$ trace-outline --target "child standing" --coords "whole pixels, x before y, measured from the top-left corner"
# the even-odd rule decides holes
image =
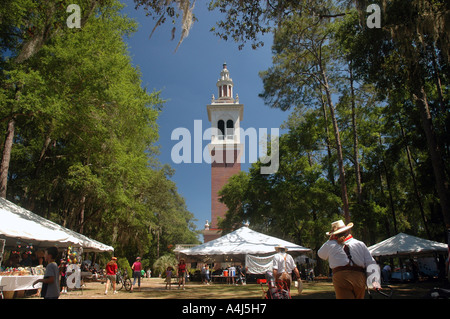
[[[59,265],[60,272],[60,276],[61,280],[60,281],[61,293],[67,293],[67,279],[66,277],[67,265],[64,259],[61,259],[60,266]]]
[[[169,291],[171,288],[171,282],[172,272],[172,268],[173,267],[169,266],[166,271],[166,288],[165,286],[166,290],[169,285]]]

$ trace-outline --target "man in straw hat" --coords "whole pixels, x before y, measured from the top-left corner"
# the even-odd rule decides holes
[[[346,225],[341,219],[332,223],[330,232],[325,233],[330,239],[322,245],[318,252],[318,256],[323,259],[329,261],[329,265],[333,273],[333,283],[336,295],[336,299],[363,299],[365,295],[366,279],[366,267],[371,264],[376,264],[368,249],[364,243],[352,237],[350,230],[353,226],[353,222]]]
[[[288,249],[284,246],[278,245],[275,249],[278,253],[274,255],[273,260],[273,273],[275,280],[284,280],[287,284],[287,288],[290,290],[292,279],[292,271],[294,271],[300,287],[301,287],[301,282],[300,275],[292,256],[286,253]],[[301,292],[301,289],[298,290]]]

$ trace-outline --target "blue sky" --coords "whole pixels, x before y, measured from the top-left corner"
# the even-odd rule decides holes
[[[177,32],[175,39],[171,41],[171,23],[159,27],[149,40],[149,36],[155,24],[151,17],[146,17],[143,9],[135,10],[133,0],[123,0],[127,7],[122,11],[139,23],[139,30],[130,38],[126,39],[133,63],[141,69],[143,85],[150,90],[161,90],[163,99],[167,100],[158,121],[159,131],[160,161],[175,169],[175,174],[172,179],[176,184],[179,192],[184,198],[188,208],[195,216],[197,228],[202,229],[207,219],[211,221],[211,172],[210,165],[206,163],[174,163],[171,158],[171,150],[179,142],[171,139],[171,133],[177,128],[187,128],[193,137],[194,120],[201,120],[204,131],[211,125],[207,116],[206,105],[210,103],[212,94],[218,97],[216,85],[223,63],[227,63],[230,75],[234,82],[234,94],[238,93],[240,102],[244,105],[244,114],[241,126],[244,130],[251,127],[256,129],[263,128],[278,128],[287,118],[289,113],[268,107],[258,95],[263,90],[262,81],[257,73],[270,67],[272,59],[270,44],[272,37],[267,37],[265,47],[254,50],[247,44],[243,50],[238,50],[238,46],[235,42],[221,40],[209,31],[221,17],[220,12],[209,12],[206,7],[208,1],[197,1],[194,12],[199,21],[194,23],[189,35],[183,42],[176,53],[175,51],[179,38],[179,32]],[[248,171],[250,163],[243,163],[240,169]],[[202,149],[207,146],[208,141],[202,141]]]

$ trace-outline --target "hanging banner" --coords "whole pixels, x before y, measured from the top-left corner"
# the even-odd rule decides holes
[[[275,254],[272,255],[263,257],[261,257],[250,255],[246,255],[246,261],[245,263],[247,274],[264,274],[268,271],[272,271],[273,265],[273,257]]]

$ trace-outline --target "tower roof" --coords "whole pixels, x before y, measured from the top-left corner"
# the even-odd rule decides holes
[[[234,83],[230,76],[230,73],[227,67],[227,63],[224,61],[222,70],[221,70],[219,79],[217,81],[216,85],[218,89],[218,100],[213,95],[211,103],[240,103],[236,94],[236,99],[233,98],[233,89]]]
[[[229,69],[228,71],[226,62],[224,62],[222,72],[221,70],[220,77],[217,82],[216,86],[218,87],[222,85],[229,85],[233,86],[233,82],[231,78],[230,79]]]

